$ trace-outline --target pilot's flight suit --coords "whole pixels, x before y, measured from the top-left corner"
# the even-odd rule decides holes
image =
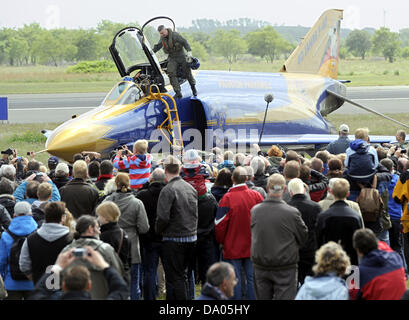
[[[170,82],[176,94],[176,97],[181,98],[181,89],[177,77],[177,69],[179,64],[182,68],[183,78],[187,79],[191,87],[193,94],[197,96],[195,85],[196,83],[191,71],[191,69],[186,60],[186,55],[183,49],[184,47],[187,51],[191,51],[190,46],[186,39],[182,37],[179,33],[175,32],[168,28],[168,36],[163,38],[161,37],[160,41],[154,46],[153,51],[156,52],[163,48],[164,52],[168,54],[168,58],[167,69]]]

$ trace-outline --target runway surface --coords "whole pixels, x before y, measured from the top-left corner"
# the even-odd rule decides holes
[[[18,94],[8,95],[9,113],[9,123],[60,122],[68,120],[74,115],[79,115],[95,107],[100,105],[107,93],[72,93],[68,94]],[[402,113],[409,112],[409,86],[391,86],[389,87],[352,87],[347,89],[347,97],[359,103],[383,113]],[[335,111],[334,114],[362,114],[368,112],[346,103],[342,107]]]

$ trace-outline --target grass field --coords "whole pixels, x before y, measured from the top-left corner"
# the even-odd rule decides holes
[[[67,73],[65,71],[66,67],[33,66],[19,67],[10,67],[0,66],[0,94],[35,93],[58,93],[81,92],[105,92],[111,89],[112,87],[120,78],[118,73],[83,74]],[[349,86],[400,85],[409,85],[409,60],[399,59],[392,64],[382,59],[367,59],[363,61],[359,59],[340,60],[339,71],[339,79],[352,80]],[[240,71],[269,72],[278,72],[285,60],[277,60],[272,63],[267,63],[263,60],[252,57],[244,56],[236,63],[234,63],[230,66],[223,58],[212,58],[207,61],[202,61],[200,70],[225,70]]]

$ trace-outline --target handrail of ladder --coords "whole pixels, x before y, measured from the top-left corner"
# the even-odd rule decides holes
[[[156,84],[152,84],[149,89],[149,94],[154,100],[158,100],[162,101],[165,105],[166,109],[167,117],[158,128],[163,132],[163,127],[166,122],[170,123],[169,124],[167,130],[172,137],[173,141],[170,140],[165,133],[164,136],[168,141],[171,146],[174,147],[174,140],[175,141],[171,111],[176,113],[175,117],[177,122],[179,123],[178,128],[178,132],[179,134],[182,153],[183,153],[184,149],[180,123],[178,113],[176,102],[174,98],[170,95],[166,93],[161,93],[157,85]],[[165,96],[170,98],[173,104],[174,109],[171,110],[167,101],[162,97]],[[152,92],[152,88],[156,88],[156,92]]]

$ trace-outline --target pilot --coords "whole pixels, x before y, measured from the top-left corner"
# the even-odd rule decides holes
[[[174,98],[182,99],[181,89],[177,77],[177,70],[179,65],[181,66],[183,74],[183,78],[187,79],[191,87],[192,92],[194,96],[197,96],[197,91],[195,86],[196,82],[193,76],[189,65],[192,61],[192,55],[191,48],[187,40],[178,33],[173,31],[169,28],[165,28],[162,24],[158,28],[161,38],[158,43],[154,46],[153,51],[156,52],[163,48],[164,52],[168,55],[167,69],[170,82],[175,92]],[[184,47],[187,52],[187,57],[183,49]]]

